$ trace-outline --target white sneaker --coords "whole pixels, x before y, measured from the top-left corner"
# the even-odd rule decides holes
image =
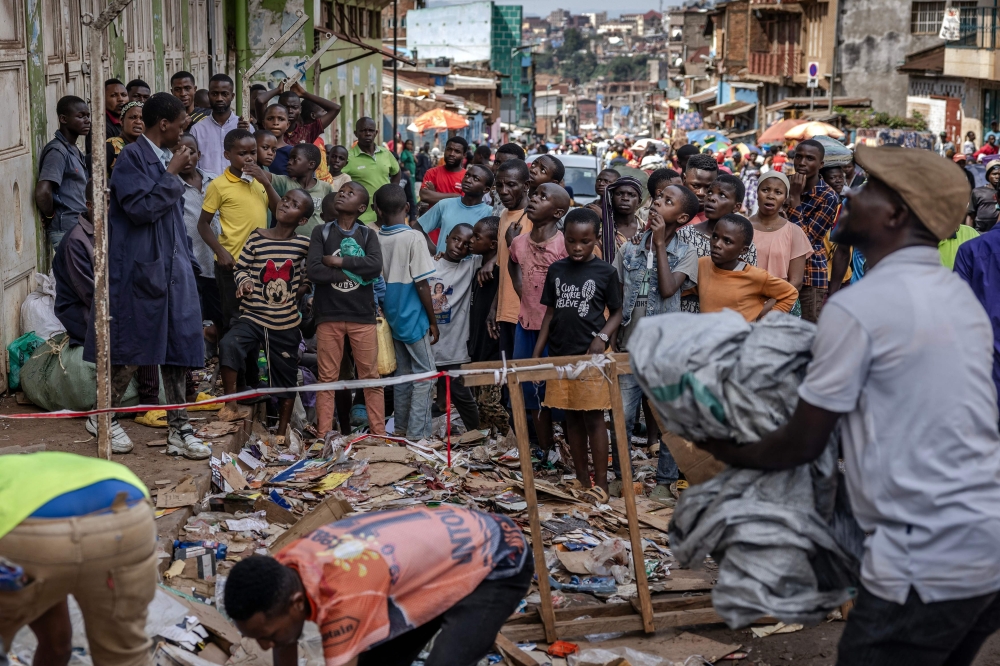
[[[133,443],[116,418],[112,418],[111,427],[111,445],[112,453],[119,454],[125,454],[130,453],[133,449]],[[87,420],[85,426],[87,432],[96,437],[97,435],[97,415],[92,415]]]
[[[167,449],[166,451],[168,455],[179,455],[189,459],[197,460],[206,459],[211,456],[211,448],[195,435],[193,430],[190,427],[184,430],[177,430],[170,427],[167,442]]]

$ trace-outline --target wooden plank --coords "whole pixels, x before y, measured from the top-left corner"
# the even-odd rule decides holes
[[[538,666],[538,664],[533,658],[523,651],[512,641],[499,632],[495,640],[496,647],[516,666]]]
[[[613,424],[615,431],[621,475],[623,500],[625,504],[635,577],[643,622],[643,628],[646,633],[654,632],[653,619],[653,610],[650,599],[650,593],[645,569],[642,540],[639,529],[634,490],[630,451],[630,440],[625,427],[625,414],[619,382],[616,362],[612,362],[609,376]]]
[[[561,378],[555,368],[592,360],[591,356],[587,355],[507,360],[508,382],[512,381],[512,374],[517,374],[521,382],[532,381],[544,381]],[[469,375],[463,376],[463,382],[468,386],[494,385],[496,381],[495,374],[486,373],[478,375]],[[628,354],[614,353],[611,357],[617,374],[631,374],[631,368]],[[461,370],[500,370],[504,367],[502,362],[480,362],[461,365]],[[580,379],[598,376],[603,376],[608,373],[608,369],[589,368],[581,372]],[[511,373],[511,368],[528,367],[550,364],[554,367],[549,368]]]
[[[528,507],[532,546],[541,600],[541,614],[544,630],[541,637],[550,643],[557,640],[548,571],[545,560],[537,498],[535,490],[529,440],[527,418],[522,387],[515,376],[509,387],[511,406],[514,417],[514,424],[525,497]]]
[[[625,632],[644,630],[643,618],[639,615],[634,614],[618,617],[590,618],[556,622],[555,629],[560,639],[577,638],[596,633]],[[652,617],[654,631],[665,628],[672,627],[722,623],[722,618],[711,608],[702,608],[654,613]],[[531,625],[505,625],[501,631],[506,637],[515,642],[536,641],[545,639],[544,628],[536,623]]]
[[[682,610],[712,608],[712,598],[709,594],[695,597],[684,597],[677,599],[658,599],[651,602],[653,610],[658,613]],[[636,613],[640,611],[638,599],[632,597],[630,604]]]

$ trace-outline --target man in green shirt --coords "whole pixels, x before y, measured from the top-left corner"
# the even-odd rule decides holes
[[[294,145],[290,153],[287,164],[287,176],[281,175],[271,175],[271,183],[280,198],[292,190],[299,189],[306,191],[313,200],[314,212],[309,221],[297,233],[310,237],[313,229],[325,223],[321,219],[322,202],[326,195],[334,192],[331,185],[316,178],[315,172],[321,161],[321,154],[319,148],[313,144],[303,143]]]
[[[373,201],[375,191],[382,186],[389,183],[398,185],[400,181],[400,167],[396,159],[389,150],[376,144],[377,128],[375,121],[368,117],[361,117],[357,122],[355,127],[356,145],[350,149],[348,163],[341,173],[349,174],[353,181],[361,183],[366,189]],[[360,221],[372,226],[376,218],[373,205],[360,216]]]
[[[72,594],[81,608],[94,663],[136,666],[148,663],[152,642],[145,632],[147,609],[156,592],[156,528],[146,486],[127,468],[118,463],[61,452],[43,452],[31,454],[0,456],[0,557],[4,570],[0,576],[0,650],[9,648],[18,629],[29,625],[38,640],[35,664],[67,664],[71,655],[72,628],[66,596]]]

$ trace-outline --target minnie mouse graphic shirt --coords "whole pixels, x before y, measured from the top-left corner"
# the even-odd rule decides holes
[[[616,310],[622,307],[622,294],[617,272],[612,265],[593,256],[589,261],[579,262],[566,258],[555,262],[549,267],[540,300],[542,305],[554,308],[548,340],[549,356],[585,355],[595,336],[606,325],[605,309]]]
[[[272,330],[286,330],[299,326],[300,316],[297,307],[297,291],[304,277],[305,261],[309,247],[309,238],[298,233],[287,239],[270,239],[262,235],[259,230],[254,230],[247,239],[236,265],[235,278],[237,289],[248,280],[254,285],[251,294],[240,300],[241,317]]]

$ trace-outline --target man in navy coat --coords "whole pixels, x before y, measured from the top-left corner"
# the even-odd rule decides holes
[[[117,407],[138,365],[159,365],[168,404],[185,402],[185,379],[188,368],[204,366],[202,319],[195,279],[194,261],[183,218],[184,185],[178,174],[194,156],[189,147],[178,143],[188,117],[182,102],[166,92],[151,96],[143,108],[144,135],[124,148],[116,162],[110,184],[108,260],[112,405]],[[211,455],[211,449],[196,437],[185,410],[168,411],[168,454],[203,460]],[[112,428],[112,452],[126,453],[132,450],[132,442],[115,418]],[[84,359],[95,360],[95,334],[93,326],[89,327]],[[96,435],[96,417],[87,421],[87,430]]]

